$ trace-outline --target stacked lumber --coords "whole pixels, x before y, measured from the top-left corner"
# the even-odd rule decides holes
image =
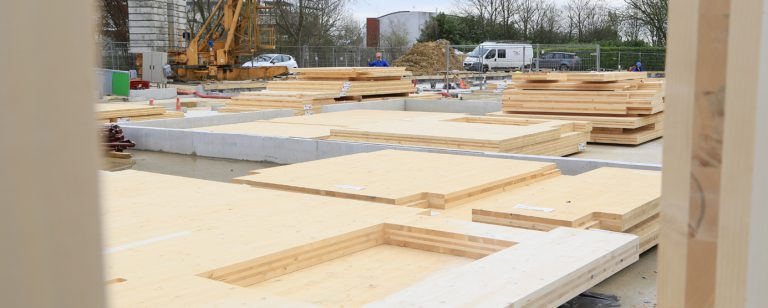
[[[590,121],[594,123],[590,142],[637,145],[661,137],[663,133],[663,117],[665,89],[663,80],[647,79],[645,73],[632,72],[546,73],[513,74],[514,85],[504,91],[502,112],[490,114],[496,116],[510,116],[520,118],[551,119],[577,121]]]
[[[449,120],[435,121],[407,121],[396,123],[376,123],[360,125],[354,128],[332,129],[329,139],[334,140],[354,141],[443,148],[473,150],[534,155],[565,156],[583,151],[591,130],[589,123],[551,120],[504,119],[491,117],[472,117],[464,116]]]
[[[321,112],[322,106],[340,101],[359,101],[385,99],[393,97],[403,98],[414,92],[415,88],[410,80],[402,79],[412,74],[401,67],[382,68],[360,67],[346,67],[344,68],[306,68],[293,70],[297,75],[295,80],[269,81],[266,86],[266,91],[254,92],[246,92],[232,99],[225,108],[218,109],[222,112],[234,112],[255,111],[269,109],[294,109],[297,114],[311,114]]]
[[[423,215],[424,210],[265,189],[129,170],[102,174],[103,200],[105,278],[111,307],[158,306],[334,306],[414,306],[438,302],[450,306],[475,306],[479,297],[489,306],[516,306],[557,307],[637,260],[639,255],[637,238],[629,235],[561,227],[548,232],[491,225]]]
[[[367,201],[412,207],[445,209],[530,181],[559,174],[554,164],[538,162],[474,157],[455,155],[385,150],[376,152],[345,156],[253,171],[252,174],[234,179],[235,183],[246,184],[258,187]]]
[[[96,105],[95,109],[97,120],[103,122],[118,122],[119,119],[126,119],[130,121],[141,121],[184,117],[183,112],[168,111],[163,107],[140,104],[116,103],[100,103]]]
[[[243,112],[273,109],[293,109],[297,115],[304,114],[318,113],[321,112],[322,106],[335,103],[336,95],[326,92],[309,92],[287,91],[269,91],[247,92],[243,92],[238,96],[231,99],[226,106],[218,109],[219,112]]]
[[[306,68],[293,70],[297,75],[297,80],[275,81],[268,83],[267,89],[275,91],[308,91],[327,92],[336,94],[337,100],[361,100],[372,97],[405,96],[416,91],[410,80],[404,79],[413,75],[403,67],[343,67],[341,68]]]
[[[574,176],[562,175],[553,163],[428,153],[395,151],[377,152],[351,155],[254,171],[251,175],[236,178],[233,182],[265,188],[404,206],[432,208],[441,217],[543,231],[549,231],[559,227],[586,229],[600,229],[637,235],[640,239],[640,247],[643,252],[658,243],[661,172],[655,171],[609,168],[600,168]]]

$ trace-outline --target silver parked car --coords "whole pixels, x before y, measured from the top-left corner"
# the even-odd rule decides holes
[[[574,53],[558,52],[549,52],[542,54],[542,56],[533,60],[534,65],[538,61],[539,68],[558,70],[564,71],[573,70],[577,70],[581,69],[581,58]]]

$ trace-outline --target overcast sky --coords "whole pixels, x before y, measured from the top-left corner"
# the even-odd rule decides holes
[[[351,4],[354,16],[362,22],[368,17],[378,17],[392,12],[401,11],[424,11],[433,12],[437,10],[441,12],[451,12],[454,5],[454,0],[384,0],[380,1],[372,0],[354,0]]]

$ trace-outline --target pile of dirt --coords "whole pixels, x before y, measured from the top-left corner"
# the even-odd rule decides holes
[[[403,67],[404,66],[415,75],[429,75],[436,74],[441,71],[445,71],[446,67],[446,49],[451,45],[447,40],[440,40],[432,42],[415,43],[407,53],[393,62],[393,66]],[[451,61],[450,70],[463,70],[462,62],[464,57],[456,54],[454,49],[451,47]]]

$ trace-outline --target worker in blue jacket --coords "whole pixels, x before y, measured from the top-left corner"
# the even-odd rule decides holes
[[[383,59],[382,53],[380,52],[378,52],[375,54],[376,60],[373,61],[368,63],[369,67],[389,67],[389,65],[387,61]]]

